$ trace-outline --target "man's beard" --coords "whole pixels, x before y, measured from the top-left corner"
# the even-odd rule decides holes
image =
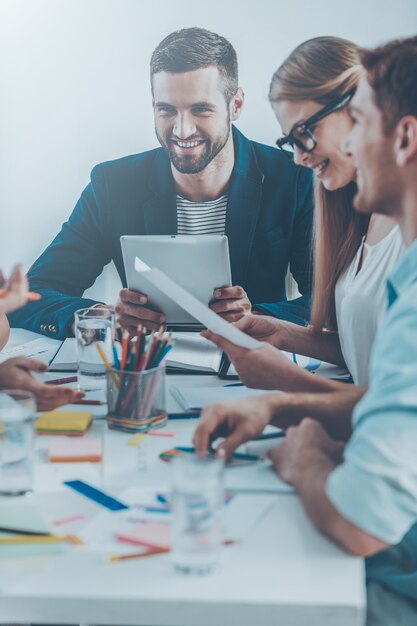
[[[229,138],[230,132],[230,123],[228,123],[224,133],[216,139],[214,143],[207,137],[200,134],[198,139],[203,139],[205,142],[198,156],[187,154],[179,156],[173,144],[170,140],[164,140],[155,129],[156,135],[161,145],[167,153],[173,166],[181,173],[186,174],[193,174],[198,173],[205,169],[212,160],[219,154],[226,144]],[[192,138],[187,138],[187,141],[192,141]]]

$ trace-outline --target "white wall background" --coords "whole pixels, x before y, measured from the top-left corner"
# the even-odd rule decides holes
[[[273,72],[294,47],[307,38],[327,34],[342,36],[370,46],[394,37],[414,34],[417,30],[417,0],[313,0],[160,0],[153,2],[142,0],[0,0],[0,265],[8,271],[14,261],[21,260],[28,267],[55,235],[69,214],[89,178],[90,171],[95,163],[155,147],[148,69],[151,53],[162,38],[175,29],[192,26],[202,26],[226,36],[237,49],[240,67],[240,82],[246,93],[246,107],[237,126],[251,138],[272,145],[280,132],[267,100],[268,85]],[[97,281],[90,294],[111,300],[116,289],[111,271]]]

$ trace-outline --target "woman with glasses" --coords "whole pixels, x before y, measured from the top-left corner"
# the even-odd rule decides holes
[[[298,164],[313,170],[315,177],[315,252],[312,311],[310,326],[303,328],[287,322],[261,316],[248,316],[236,324],[241,330],[280,349],[347,366],[356,385],[367,385],[369,357],[376,331],[384,313],[386,300],[385,279],[404,251],[399,228],[391,218],[375,214],[370,217],[357,213],[353,208],[353,198],[356,192],[355,165],[350,156],[343,151],[343,144],[353,124],[347,107],[362,74],[357,46],[346,40],[334,37],[319,37],[307,41],[297,47],[277,70],[272,79],[269,96],[275,114],[285,134],[277,142],[278,147]],[[264,367],[239,350],[228,350],[228,346],[221,345],[229,354],[243,380],[248,386],[289,390],[326,391],[326,382],[293,365],[277,351],[269,352]],[[207,333],[208,337],[217,341],[211,334]]]

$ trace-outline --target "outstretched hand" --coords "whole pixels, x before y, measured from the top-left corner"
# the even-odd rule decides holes
[[[45,384],[34,377],[32,373],[42,373],[47,370],[47,366],[42,362],[24,357],[14,357],[0,364],[0,389],[18,389],[30,391],[35,395],[37,402],[37,408],[41,411],[47,411],[62,405],[74,402],[83,398],[85,394],[68,387]]]

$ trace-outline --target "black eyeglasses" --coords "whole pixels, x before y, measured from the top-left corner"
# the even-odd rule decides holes
[[[317,141],[311,129],[315,124],[329,115],[345,107],[349,102],[356,91],[353,89],[336,101],[330,103],[302,123],[294,126],[288,134],[278,139],[276,142],[277,147],[285,152],[284,153],[292,159],[293,155],[294,146],[305,152],[311,153],[317,146]]]

